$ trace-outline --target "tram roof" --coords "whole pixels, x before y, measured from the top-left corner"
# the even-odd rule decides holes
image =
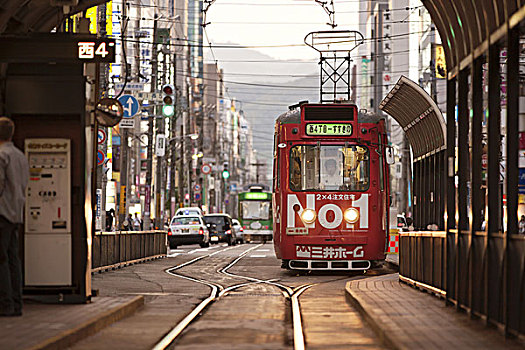
[[[394,87],[382,101],[379,108],[393,117],[404,130],[411,145],[415,158],[421,157],[441,150],[445,148],[446,136],[446,128],[445,121],[440,110],[436,104],[426,91],[413,81],[402,75]]]
[[[300,108],[298,107],[284,113],[277,117],[276,122],[283,124],[299,124],[301,121]],[[358,123],[376,123],[385,117],[383,117],[373,113],[364,113],[360,110],[358,113]]]

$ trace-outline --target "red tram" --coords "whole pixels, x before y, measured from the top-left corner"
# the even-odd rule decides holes
[[[354,104],[311,104],[305,103],[292,108],[276,119],[274,146],[273,186],[274,246],[277,257],[282,260],[282,267],[289,269],[320,270],[366,270],[375,262],[385,260],[385,243],[388,227],[389,197],[389,170],[386,158],[388,144],[384,119],[375,115],[360,113]]]

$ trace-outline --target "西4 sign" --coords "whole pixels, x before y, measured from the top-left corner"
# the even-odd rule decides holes
[[[78,59],[84,62],[105,62],[110,63],[115,62],[115,40],[106,38],[94,38],[90,40],[79,40],[77,44],[78,46],[78,53],[77,55]]]

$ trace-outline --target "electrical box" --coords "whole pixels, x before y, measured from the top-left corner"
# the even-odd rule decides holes
[[[69,139],[25,139],[25,152],[29,163],[30,173],[25,211],[25,286],[68,286],[72,284],[71,190],[71,143]]]

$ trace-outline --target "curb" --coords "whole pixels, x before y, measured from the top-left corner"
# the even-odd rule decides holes
[[[122,305],[111,309],[99,315],[72,329],[67,330],[38,344],[27,349],[30,350],[57,350],[66,349],[75,343],[87,337],[96,333],[102,329],[134,313],[139,308],[144,305],[144,296],[137,296]]]
[[[399,272],[399,264],[395,264],[397,263],[391,261],[385,260],[386,265],[387,263],[388,268],[397,272]]]
[[[135,264],[148,262],[154,260],[166,258],[168,256],[165,254],[161,254],[159,255],[151,256],[137,259],[133,260],[130,260],[109,265],[106,265],[94,268],[91,269],[91,274],[93,275],[97,273],[101,273],[106,272],[112,270],[120,269],[124,267],[130,266]]]
[[[374,332],[385,346],[391,349],[398,350],[404,349],[404,347],[397,342],[394,337],[391,337],[388,333],[388,329],[384,323],[378,319],[373,317],[372,314],[367,311],[367,304],[358,297],[353,294],[349,286],[353,282],[348,282],[345,287],[345,296],[347,303],[354,307],[361,315],[369,325]]]

